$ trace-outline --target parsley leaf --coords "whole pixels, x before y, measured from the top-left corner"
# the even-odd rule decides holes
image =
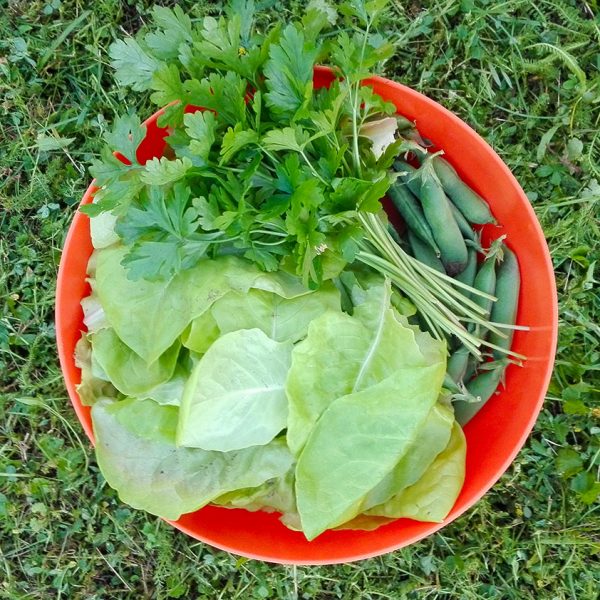
[[[183,12],[180,6],[175,6],[173,10],[160,6],[154,6],[152,11],[153,21],[161,29],[156,31],[149,33],[143,38],[145,42],[157,58],[165,61],[177,59],[181,52],[180,48],[182,44],[189,46],[194,41],[191,18]]]
[[[140,44],[133,38],[115,41],[109,48],[109,55],[111,59],[111,64],[115,70],[115,76],[118,82],[131,88],[136,91],[144,91],[150,88],[153,75],[160,65],[160,61],[144,50]]]
[[[182,101],[185,105],[187,94],[180,79],[180,71],[176,64],[162,64],[154,73],[152,78],[151,87],[155,91],[151,96],[151,101],[160,106],[168,104],[175,101]]]
[[[189,206],[190,190],[184,183],[177,183],[169,191],[163,188],[153,187],[142,193],[140,200],[131,206],[125,215],[118,219],[115,230],[125,244],[132,246],[122,263],[128,267],[128,277],[134,280],[142,278],[149,279],[165,278],[173,275],[182,269],[190,267],[205,255],[212,241],[221,235],[220,232],[209,234],[196,234],[199,224],[197,210]]]
[[[147,134],[146,126],[141,124],[139,117],[133,113],[117,117],[111,132],[104,133],[104,138],[112,151],[118,152],[131,164],[138,163],[136,153],[139,146]]]
[[[198,111],[193,113],[185,114],[183,118],[186,132],[191,139],[189,146],[190,152],[207,162],[211,148],[215,141],[216,120],[214,114],[209,111]]]
[[[247,120],[246,109],[246,97],[248,85],[247,81],[235,73],[230,71],[223,75],[214,72],[200,81],[195,79],[187,80],[183,85],[188,94],[188,102],[193,105],[200,106],[215,112],[218,120],[229,125],[234,126],[238,123],[245,125]]]
[[[141,174],[141,179],[143,183],[153,186],[160,186],[175,182],[183,178],[192,166],[191,160],[186,157],[179,159],[170,160],[167,158],[163,157],[161,158],[153,158],[146,163],[144,171]]]
[[[259,139],[257,131],[251,130],[245,130],[239,122],[234,128],[229,127],[222,140],[221,155],[220,165],[227,164],[237,152],[249,145],[258,143]]]
[[[301,107],[311,99],[313,87],[313,71],[318,49],[313,43],[306,43],[304,35],[295,25],[291,24],[284,29],[279,43],[271,45],[269,53],[269,59],[264,68],[265,82],[268,92],[265,96],[266,103],[280,120],[284,121],[293,118]]]

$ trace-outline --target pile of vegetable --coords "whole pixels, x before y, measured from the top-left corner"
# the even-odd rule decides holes
[[[461,427],[493,393],[508,361],[518,290],[518,265],[500,239],[485,252],[472,225],[494,222],[488,208],[405,118],[361,81],[394,51],[375,28],[387,2],[352,0],[335,8],[321,0],[310,2],[301,22],[263,27],[251,0],[233,1],[225,16],[194,22],[180,9],[154,8],[154,30],[113,44],[109,52],[119,81],[137,91],[152,90],[151,100],[165,109],[157,124],[169,128],[164,155],[144,162],[138,158],[147,129],[133,112],[117,119],[100,159],[90,168],[98,187],[93,203],[80,209],[89,215],[94,250],[88,268],[91,294],[82,301],[86,330],[76,348],[76,359],[83,372],[78,392],[83,403],[91,406],[98,464],[106,480],[128,504],[172,520],[210,503],[230,508],[277,511],[285,525],[312,539],[331,528],[372,529],[399,517],[441,522],[453,505],[464,481],[466,445]],[[329,87],[313,88],[314,65],[330,64],[335,76]],[[381,202],[387,194],[403,220],[401,228],[393,228]]]

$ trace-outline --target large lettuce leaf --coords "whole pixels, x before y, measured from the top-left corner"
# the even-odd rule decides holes
[[[95,252],[92,258],[96,264],[95,278],[92,282],[94,292],[98,295],[109,322],[121,340],[147,362],[152,363],[171,346],[193,320],[204,312],[218,299],[230,291],[245,292],[251,288],[263,289],[289,297],[307,292],[297,277],[284,272],[264,273],[249,261],[233,256],[202,260],[195,266],[167,279],[154,281],[142,280],[133,281],[127,278],[127,272],[121,263],[127,252],[126,247],[114,245]]]
[[[316,423],[299,457],[296,469],[296,489],[298,508],[304,533],[310,541],[325,530],[345,523],[360,513],[367,494],[388,475],[411,448],[437,399],[445,369],[445,361],[431,365],[397,369],[392,375],[362,391],[351,393],[332,402]]]
[[[365,512],[370,515],[397,518],[404,517],[422,521],[441,522],[447,515],[453,506],[463,485],[465,476],[466,442],[463,432],[459,424],[455,422],[452,429],[452,433],[448,445],[436,458],[424,475],[413,485],[406,488],[398,494],[383,504]]]
[[[288,408],[284,385],[291,362],[292,342],[275,342],[259,329],[243,329],[223,335],[211,346],[195,368],[186,386],[181,407],[177,439],[179,444],[208,450],[229,451],[268,443],[286,426]]]
[[[438,402],[432,409],[413,443],[391,472],[372,490],[367,495],[360,510],[365,510],[385,502],[405,488],[417,482],[431,465],[436,457],[445,449],[449,442],[454,421],[454,414],[451,406]]]
[[[422,348],[423,339],[415,334],[415,330],[400,322],[397,313],[390,306],[390,285],[381,278],[377,285],[371,286],[352,316],[341,312],[328,311],[312,321],[309,327],[307,338],[295,346],[292,356],[292,363],[286,385],[289,402],[288,430],[287,434],[288,444],[295,455],[299,454],[316,422],[325,409],[336,399],[349,394],[365,390],[390,376],[400,369],[411,367],[417,368],[435,363],[440,365],[442,376],[445,369],[445,345],[427,336],[426,349]]]
[[[125,395],[138,397],[159,385],[165,383],[173,376],[181,344],[177,341],[153,363],[149,364],[123,343],[112,328],[104,328],[90,335],[93,351],[93,358],[102,371],[116,388]]]
[[[226,453],[179,447],[174,443],[179,410],[172,406],[162,406],[151,400],[126,399],[122,401],[99,400],[91,409],[96,443],[96,453],[98,464],[108,484],[117,490],[121,499],[133,507],[170,519],[178,519],[182,514],[196,510],[229,491],[259,486],[264,482],[284,475],[291,467],[292,457],[283,440],[274,440],[270,444]]]

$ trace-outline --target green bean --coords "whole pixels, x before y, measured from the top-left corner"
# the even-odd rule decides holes
[[[466,386],[468,393],[481,400],[478,402],[470,402],[458,401],[454,403],[455,416],[458,423],[462,426],[466,425],[481,409],[492,396],[496,390],[504,372],[505,367],[501,366],[491,370],[483,371],[469,382]]]
[[[406,184],[397,181],[387,192],[394,205],[404,220],[408,228],[434,251],[439,256],[440,252],[434,239],[431,230],[423,213],[420,203],[415,196],[411,193]]]
[[[443,264],[434,251],[418,237],[414,231],[408,228],[408,240],[414,257],[421,262],[438,271],[445,274],[446,272]]]
[[[438,156],[434,156],[432,162],[436,173],[445,191],[469,222],[479,224],[492,223],[496,223],[492,214],[486,201],[468,186],[460,177],[453,167],[445,160]]]
[[[497,299],[492,309],[490,321],[498,323],[503,323],[509,325],[515,325],[520,286],[520,276],[519,267],[515,254],[504,246],[503,253],[503,260],[498,269],[496,288],[495,294]],[[504,349],[509,350],[512,342],[513,334],[513,330],[508,329],[504,331],[506,338],[492,332],[489,337],[490,342]],[[494,350],[494,358],[501,358],[504,354],[498,350]]]
[[[454,218],[450,206],[450,202],[446,196],[430,164],[425,163],[419,170],[421,179],[421,192],[420,196],[424,214],[430,226],[434,238],[441,252],[441,259],[448,274],[452,276],[458,274],[465,268],[468,258],[467,248],[464,239]]]

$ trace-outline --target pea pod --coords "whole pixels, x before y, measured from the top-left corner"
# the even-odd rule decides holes
[[[496,390],[500,382],[505,369],[504,365],[491,370],[483,371],[469,382],[466,386],[468,393],[481,400],[478,402],[470,402],[458,401],[454,403],[455,416],[458,423],[462,426],[466,425],[481,409],[492,396]]]
[[[433,156],[432,161],[435,172],[439,179],[445,191],[469,222],[478,224],[493,223],[497,223],[493,216],[486,201],[462,181],[455,169],[444,159],[439,156]]]
[[[414,257],[422,263],[444,274],[446,273],[444,266],[440,259],[436,255],[434,251],[426,244],[410,229],[408,231],[408,239]]]
[[[457,224],[453,216],[449,201],[441,185],[430,164],[425,163],[420,169],[421,187],[420,199],[423,207],[424,214],[429,224],[434,238],[441,252],[441,259],[448,274],[452,276],[457,274],[464,270],[468,259],[467,247]]]
[[[475,277],[473,287],[480,291],[490,295],[494,295],[496,287],[496,271],[495,266],[496,260],[495,253],[489,255],[479,268]],[[493,301],[487,298],[477,295],[472,300],[486,310],[486,314],[490,315],[492,308]]]
[[[477,270],[477,251],[472,247],[468,247],[468,257],[466,266],[462,272],[455,276],[455,279],[466,285],[473,287],[474,282]],[[470,298],[470,294],[466,295]]]
[[[467,369],[470,352],[466,347],[462,346],[450,356],[447,363],[447,374],[457,383],[463,380]]]
[[[520,286],[520,276],[519,267],[515,254],[504,246],[503,255],[503,260],[498,269],[495,295],[497,299],[491,311],[491,321],[511,325],[515,325]],[[506,338],[491,332],[489,338],[489,342],[509,351],[512,342],[513,334],[513,330],[504,330]],[[503,353],[494,349],[494,357],[498,359],[502,357]]]
[[[404,183],[397,182],[388,189],[388,195],[410,230],[424,242],[439,256],[439,250],[436,244],[429,226],[426,220],[419,202]]]
[[[450,205],[452,210],[452,213],[463,236],[465,240],[469,240],[475,243],[477,242],[477,235],[469,223],[465,218],[458,208],[451,201]]]
[[[421,190],[421,182],[419,178],[414,176],[417,171],[417,169],[405,161],[397,160],[394,164],[394,169],[401,172],[400,179],[402,182],[406,184],[410,191],[416,198],[420,198]]]

